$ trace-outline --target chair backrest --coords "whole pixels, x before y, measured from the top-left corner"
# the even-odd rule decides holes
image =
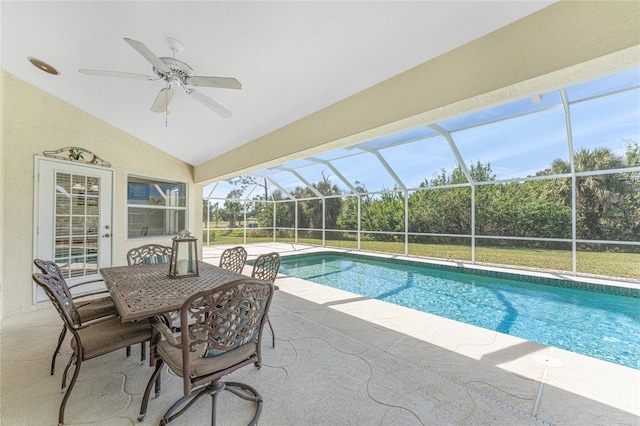
[[[59,267],[55,262],[39,259],[34,259],[34,263],[36,267],[40,270],[42,274],[54,275],[60,278],[63,278],[63,274]]]
[[[129,265],[141,264],[169,263],[172,252],[172,247],[153,244],[148,244],[130,250],[127,254],[127,261]]]
[[[71,328],[82,325],[78,311],[68,287],[64,279],[53,274],[45,274],[33,273],[33,280],[41,287],[42,287],[62,318],[66,325]]]
[[[252,277],[255,278],[272,282],[273,283],[277,276],[279,270],[280,264],[280,258],[279,253],[273,252],[272,253],[264,254],[257,257],[255,261],[252,273]]]
[[[261,336],[273,295],[274,284],[246,277],[224,284],[213,289],[200,292],[187,299],[180,310],[181,339],[185,393],[189,393],[195,384],[212,380],[210,377],[222,372],[217,371],[197,379],[191,370],[192,353],[199,350],[201,358],[214,358],[221,354],[229,352],[251,342],[250,350],[237,352],[239,359],[227,364],[225,360],[224,372],[218,376],[231,372],[227,367],[234,365],[239,367],[255,361],[261,342]]]
[[[239,273],[241,273],[245,264],[247,257],[247,251],[241,246],[234,247],[224,250],[220,258],[219,266],[224,269]]]

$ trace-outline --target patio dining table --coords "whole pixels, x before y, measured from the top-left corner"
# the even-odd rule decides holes
[[[107,267],[99,269],[101,274],[123,322],[139,320],[179,310],[188,297],[200,291],[209,290],[218,286],[246,276],[200,261],[198,261],[199,276],[179,278],[172,278],[168,277],[169,267],[168,263],[154,264],[143,264],[124,266]]]

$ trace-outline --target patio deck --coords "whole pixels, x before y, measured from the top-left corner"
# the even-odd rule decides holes
[[[249,366],[226,378],[251,384],[261,392],[265,401],[259,424],[266,425],[516,425],[541,424],[574,425],[638,425],[640,421],[640,371],[424,313],[332,289],[292,277],[280,276],[270,315],[276,334],[276,349],[264,342],[264,366],[259,370]],[[51,306],[3,320],[0,338],[1,352],[0,425],[52,425],[57,423],[61,374],[71,349],[66,341],[54,377],[49,374],[49,359],[60,329],[59,317]],[[165,410],[182,394],[181,380],[165,373],[162,393],[158,399],[151,398],[145,422],[136,422],[142,394],[152,368],[139,363],[139,347],[134,347],[128,360],[121,351],[85,363],[67,407],[65,424],[121,425],[157,424]],[[220,425],[246,424],[251,404],[226,393],[222,394],[218,411]],[[171,425],[204,425],[210,421],[210,402],[205,398]],[[305,245],[274,244],[245,244],[251,258],[262,253],[319,250]],[[216,264],[223,246],[204,248],[204,260]]]

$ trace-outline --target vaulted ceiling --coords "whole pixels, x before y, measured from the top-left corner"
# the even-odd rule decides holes
[[[1,64],[4,70],[184,161],[196,166],[432,59],[550,5],[553,1],[490,2],[486,1],[359,2],[336,1],[303,2],[143,1],[137,2],[85,1],[1,1]],[[241,90],[206,87],[194,88],[232,112],[232,117],[224,118],[191,97],[179,85],[169,106],[170,114],[155,113],[149,110],[165,82],[80,74],[79,69],[93,69],[155,76],[150,60],[125,41],[124,37],[141,42],[157,57],[175,56],[167,40],[174,37],[185,46],[175,57],[192,67],[197,75],[235,78],[243,85]],[[35,67],[27,60],[31,56],[56,68],[60,75],[51,75]]]

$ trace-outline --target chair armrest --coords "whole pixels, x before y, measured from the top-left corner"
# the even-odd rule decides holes
[[[94,291],[81,294],[77,295],[72,295],[72,299],[75,301],[84,298],[99,295],[105,295],[105,297],[94,299],[96,300],[105,299],[109,297],[109,292],[106,290],[96,290],[98,291]]]
[[[168,319],[163,316],[156,316],[153,322],[152,321],[152,326],[163,336],[168,344],[173,347],[180,348],[180,344],[169,327],[164,322]]]
[[[75,330],[80,330],[85,329],[99,323],[111,320],[114,318],[118,318],[118,316],[114,314],[111,315],[109,315],[102,317],[86,322],[81,326],[77,326],[76,325]]]
[[[96,283],[105,281],[102,279],[97,279],[89,281],[73,284],[68,286],[69,289],[77,287],[84,285]]]
[[[84,293],[77,295],[73,295],[72,298],[74,301],[78,299],[99,295],[104,294],[109,294],[108,290],[105,289],[101,290],[97,290]],[[80,287],[84,285],[100,282],[104,281],[101,279],[98,279],[90,281],[75,284],[68,286],[69,290]]]

